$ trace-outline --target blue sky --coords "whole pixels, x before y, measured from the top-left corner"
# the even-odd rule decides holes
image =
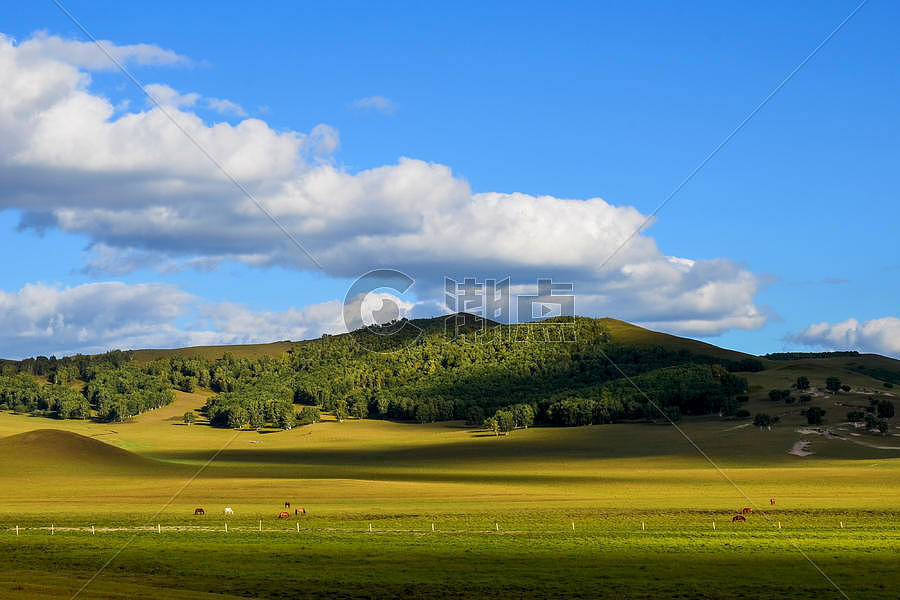
[[[223,188],[193,196],[146,191],[145,177],[162,186],[193,181],[193,174],[152,155],[191,151],[189,140],[141,138],[139,127],[124,142],[91,121],[64,99],[78,90],[118,107],[107,122],[154,109],[121,72],[78,59],[85,37],[52,2],[27,4],[2,19],[13,63],[0,77],[24,79],[36,71],[75,127],[55,130],[52,148],[80,148],[61,160],[45,145],[40,123],[9,114],[11,150],[0,143],[0,249],[17,258],[0,263],[0,304],[7,313],[0,355],[11,356],[135,345],[255,341],[313,336],[340,326],[331,315],[355,276],[377,267],[402,269],[417,278],[417,293],[403,298],[415,315],[438,313],[440,276],[512,277],[523,286],[543,275],[574,282],[578,313],[615,316],[750,352],[850,347],[900,356],[899,260],[894,241],[898,215],[898,44],[894,30],[900,11],[889,3],[871,2],[673,199],[611,274],[592,271],[632,226],[651,211],[857,4],[851,2],[733,5],[717,3],[587,3],[558,8],[539,3],[484,3],[300,6],[295,3],[142,4],[68,1],[64,4],[94,35],[119,47],[142,43],[168,51],[135,50],[123,60],[140,81],[197,97],[172,100],[172,112],[198,116],[204,127],[258,118],[267,132],[235,131],[231,142],[209,142],[211,152],[236,152],[229,144],[260,149],[243,164],[239,155],[227,164],[327,265],[324,273],[309,267],[272,224],[242,211],[239,197],[217,200]],[[58,63],[90,76],[90,82],[61,93],[55,82]],[[177,221],[149,219],[143,209],[181,212]],[[148,149],[150,156],[121,154],[126,141]],[[292,147],[283,136],[316,132]],[[448,218],[472,237],[447,233]],[[693,266],[674,269],[668,257],[690,260]],[[516,217],[490,241],[492,225]],[[40,182],[58,180],[62,184],[49,192]],[[35,34],[42,43],[20,52]],[[79,146],[96,129],[98,142]]]

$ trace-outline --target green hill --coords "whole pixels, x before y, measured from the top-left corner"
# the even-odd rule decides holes
[[[0,475],[26,472],[30,474],[45,472],[74,475],[97,474],[122,475],[132,473],[145,473],[167,468],[163,464],[140,456],[90,437],[59,429],[37,429],[0,439]]]
[[[790,353],[765,359],[691,339],[648,330],[616,319],[552,319],[539,323],[504,325],[465,314],[405,321],[299,342],[131,351],[56,359],[40,357],[5,365],[0,380],[0,406],[33,415],[120,421],[173,402],[169,387],[187,392],[204,389],[213,394],[204,408],[208,422],[215,426],[292,428],[303,404],[339,417],[380,418],[426,422],[463,419],[477,425],[492,415],[503,421],[502,428],[524,423],[575,425],[661,418],[656,403],[672,417],[712,414],[734,415],[749,395],[753,410],[777,410],[755,403],[768,398],[769,389],[788,390],[800,375],[808,376],[814,387],[824,388],[827,377],[838,377],[856,393],[891,395],[887,388],[900,378],[900,361],[875,355]],[[301,421],[315,420],[319,413],[314,408],[299,414]],[[58,385],[37,384],[29,375],[37,376]]]

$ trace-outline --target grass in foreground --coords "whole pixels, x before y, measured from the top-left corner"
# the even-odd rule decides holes
[[[747,527],[721,523],[716,531],[695,529],[694,516],[658,514],[647,532],[633,526],[640,515],[599,516],[596,522],[583,514],[573,533],[557,514],[506,522],[500,532],[485,530],[480,532],[382,531],[348,530],[345,522],[330,530],[304,525],[299,535],[290,524],[267,524],[264,533],[255,532],[250,522],[229,531],[141,532],[81,598],[235,597],[286,598],[365,598],[388,597],[441,598],[486,597],[517,598],[840,598],[839,594],[779,532],[754,523]],[[8,530],[0,536],[0,550],[6,558],[0,581],[3,597],[69,597],[134,534],[127,532],[68,532],[28,531],[15,538]],[[851,597],[895,599],[900,592],[895,575],[899,530],[894,526],[812,527],[807,520],[807,530],[798,538],[800,547]],[[398,518],[387,525],[424,524]],[[463,525],[451,518],[440,527]],[[486,525],[492,515],[479,516]]]

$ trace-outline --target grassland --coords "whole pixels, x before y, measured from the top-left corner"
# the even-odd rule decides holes
[[[894,576],[900,530],[894,523],[900,492],[900,453],[796,432],[799,416],[786,415],[784,424],[768,432],[715,418],[684,421],[683,428],[751,499],[745,498],[668,424],[625,424],[570,428],[533,428],[500,438],[453,423],[421,425],[380,421],[327,421],[285,432],[240,432],[180,423],[180,414],[203,403],[205,395],[179,393],[175,404],[116,425],[0,414],[0,597],[68,597],[123,545],[130,544],[80,598],[234,597],[530,597],[838,598],[837,591],[800,555],[799,546],[851,597],[896,598],[900,592]],[[306,507],[310,514],[300,521],[275,519],[285,500]],[[731,525],[731,515],[751,502],[766,510],[742,525]],[[802,458],[785,453],[798,439],[808,439],[815,454]],[[167,505],[204,463],[222,448],[220,455]],[[224,506],[236,510],[225,534]],[[205,518],[191,515],[197,505],[209,511]]]

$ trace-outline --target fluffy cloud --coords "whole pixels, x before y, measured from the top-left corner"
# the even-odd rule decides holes
[[[238,104],[229,100],[210,97],[206,99],[206,103],[207,107],[221,114],[243,117],[248,115],[245,109]]]
[[[383,96],[371,96],[354,100],[350,105],[354,108],[364,110],[372,110],[386,114],[392,114],[396,112],[397,106],[392,100]]]
[[[145,86],[146,91],[158,102],[165,106],[177,108],[194,106],[201,97],[199,93],[193,93],[181,94],[169,86],[164,84],[151,83]]]
[[[119,68],[95,43],[64,39],[49,35],[45,32],[40,32],[18,45],[21,60],[26,63],[32,60],[39,62],[52,59],[89,70],[113,70]],[[101,40],[100,42],[113,58],[123,64],[133,64],[145,66],[176,65],[191,65],[191,61],[186,57],[150,44],[117,45],[109,41]]]
[[[340,145],[337,131],[323,124],[308,132],[276,131],[258,118],[210,125],[188,109],[200,100],[159,86],[179,127],[157,108],[117,114],[111,101],[91,92],[85,60],[68,61],[57,52],[0,37],[0,76],[5,92],[0,98],[0,206],[23,211],[22,228],[53,228],[89,236],[94,251],[85,269],[92,274],[123,273],[152,264],[163,271],[235,259],[256,266],[278,265],[298,269],[316,268],[180,130],[185,130],[315,255],[329,276],[352,277],[377,266],[400,269],[418,279],[416,294],[425,301],[440,297],[441,276],[512,277],[517,284],[533,283],[538,275],[576,283],[576,309],[580,314],[613,315],[676,332],[713,335],[731,328],[760,328],[767,315],[753,303],[761,280],[732,260],[695,260],[664,255],[650,236],[637,236],[602,270],[598,267],[646,218],[636,208],[613,205],[599,198],[571,199],[515,193],[473,193],[467,182],[442,165],[404,158],[393,164],[351,173],[326,158]]]
[[[852,318],[838,323],[831,324],[824,322],[812,325],[795,334],[788,336],[788,340],[801,344],[837,350],[853,349],[865,352],[870,352],[895,356],[900,356],[900,318],[892,317],[885,317],[862,322]]]
[[[326,333],[345,332],[340,303],[336,300],[282,312],[254,310],[244,305],[229,302],[209,303],[172,285],[159,283],[129,284],[118,282],[100,282],[68,287],[41,283],[29,284],[14,292],[0,291],[0,357],[15,358],[36,355],[65,355],[77,352],[96,353],[115,348],[130,349],[218,344],[260,343],[289,339],[308,339]]]

